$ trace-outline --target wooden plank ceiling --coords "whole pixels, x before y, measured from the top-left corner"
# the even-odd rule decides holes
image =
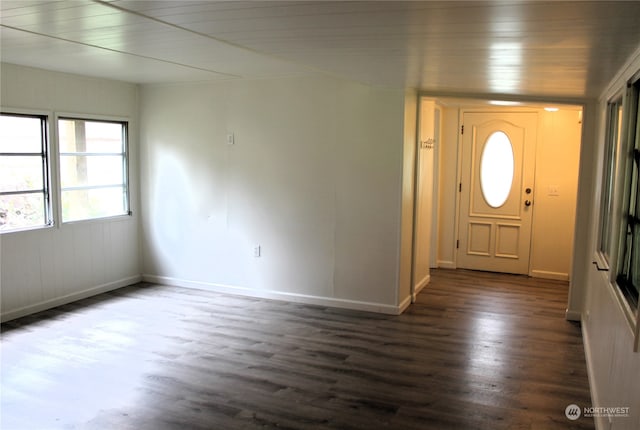
[[[1,5],[1,60],[5,62],[138,83],[154,83],[227,79],[286,77],[325,74],[388,88],[411,88],[472,94],[496,94],[584,98],[599,96],[606,84],[640,44],[640,1],[540,2],[505,1],[497,2],[364,1],[356,2],[276,2],[268,1],[244,2],[124,0],[104,1],[74,0],[70,1],[2,0]]]

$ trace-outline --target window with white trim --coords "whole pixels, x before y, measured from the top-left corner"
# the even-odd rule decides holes
[[[609,102],[607,112],[607,123],[605,131],[605,145],[600,214],[600,233],[598,247],[599,254],[606,262],[606,267],[601,267],[598,261],[593,261],[598,270],[609,272],[607,277],[634,332],[634,352],[640,349],[640,307],[639,302],[640,280],[640,71],[635,78],[629,82],[621,97],[616,97]]]
[[[607,115],[607,131],[605,143],[604,164],[602,180],[599,248],[605,259],[609,262],[612,231],[611,227],[613,204],[615,166],[620,139],[622,123],[622,96],[608,104]]]
[[[127,131],[127,122],[62,117],[58,119],[58,141],[62,222],[68,222],[124,215],[129,214]]]
[[[628,88],[628,120],[624,128],[627,141],[624,150],[623,159],[625,171],[625,176],[622,207],[622,217],[620,237],[620,248],[617,269],[616,282],[631,308],[637,311],[640,286],[640,194],[638,189],[640,184],[640,80]]]
[[[47,117],[40,115],[29,115],[3,112],[0,116],[0,231],[4,232],[46,226],[52,224],[50,197],[50,182],[47,128]]]

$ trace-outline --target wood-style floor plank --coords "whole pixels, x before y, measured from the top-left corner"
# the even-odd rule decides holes
[[[402,316],[391,316],[235,296],[181,288],[144,284],[128,287],[7,323],[2,326],[2,340],[0,425],[1,429],[247,429],[438,429],[594,429],[593,419],[568,420],[564,414],[566,405],[591,406],[580,327],[563,319],[567,295],[567,283],[479,272],[434,270],[429,285]]]

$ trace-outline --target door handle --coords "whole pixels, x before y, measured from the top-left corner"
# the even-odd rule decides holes
[[[531,206],[532,202],[529,200],[525,200],[524,204],[528,207]]]

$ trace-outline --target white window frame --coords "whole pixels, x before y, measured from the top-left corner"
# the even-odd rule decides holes
[[[16,108],[1,106],[0,111],[3,115],[8,115],[32,117],[38,117],[44,120],[43,128],[44,136],[43,135],[44,142],[43,146],[44,156],[43,178],[44,194],[44,224],[4,230],[0,230],[0,234],[9,234],[50,228],[56,225],[57,214],[55,210],[57,198],[57,188],[54,178],[56,177],[55,172],[56,165],[55,136],[52,132],[56,127],[52,124],[52,120],[55,116],[52,111]]]
[[[132,216],[131,203],[130,176],[130,136],[131,120],[127,117],[68,112],[57,112],[54,117],[56,134],[55,138],[56,150],[55,156],[58,167],[56,178],[59,195],[57,200],[56,211],[57,218],[60,220],[60,225],[71,225],[81,223],[90,223],[99,222],[107,220],[116,220],[122,218],[128,218]],[[120,123],[124,124],[124,128],[123,179],[123,188],[125,209],[124,213],[120,214],[74,220],[64,221],[63,216],[62,194],[64,190],[62,186],[62,173],[59,166],[62,153],[59,146],[59,131],[58,129],[59,121],[64,119],[76,120],[80,120],[92,122],[105,122]]]
[[[640,71],[627,81],[624,88],[614,96],[609,99],[606,112],[605,139],[610,139],[612,121],[610,117],[611,113],[609,106],[619,100],[622,93],[622,120],[611,179],[613,183],[611,201],[610,225],[606,226],[603,219],[602,200],[599,217],[599,228],[609,228],[609,242],[606,250],[600,249],[600,239],[603,233],[599,231],[597,251],[599,262],[595,262],[599,270],[607,271],[608,282],[627,321],[634,337],[634,345],[633,350],[637,352],[640,345],[640,304],[636,303],[635,308],[628,295],[618,283],[618,276],[621,272],[625,253],[625,245],[631,183],[631,179],[633,172],[633,158],[632,149],[635,145],[636,133],[640,133],[640,124],[638,124],[638,117],[640,90]],[[600,182],[604,186],[605,175],[604,170]],[[602,163],[606,163],[606,153]],[[605,263],[601,268],[600,263]]]
[[[601,194],[599,220],[599,227],[597,241],[597,251],[600,255],[603,262],[608,268],[612,259],[612,245],[616,239],[616,235],[612,225],[615,204],[616,188],[617,164],[619,160],[620,146],[623,131],[622,122],[624,115],[624,97],[621,91],[607,103],[605,130],[605,139],[602,176],[600,177],[602,187]],[[615,110],[615,119],[612,114]],[[609,185],[608,189],[605,185]]]
[[[623,269],[625,254],[625,247],[627,239],[628,218],[630,209],[631,188],[634,162],[633,150],[640,135],[640,73],[628,82],[625,98],[623,125],[622,150],[620,154],[620,188],[619,205],[620,209],[617,229],[613,232],[618,234],[616,243],[617,253],[612,275],[619,298],[623,301],[623,305],[630,314],[630,321],[635,333],[635,341],[634,350],[638,351],[638,345],[640,333],[640,303],[636,297],[635,310],[629,298],[623,291],[623,287],[619,285],[617,278]]]

